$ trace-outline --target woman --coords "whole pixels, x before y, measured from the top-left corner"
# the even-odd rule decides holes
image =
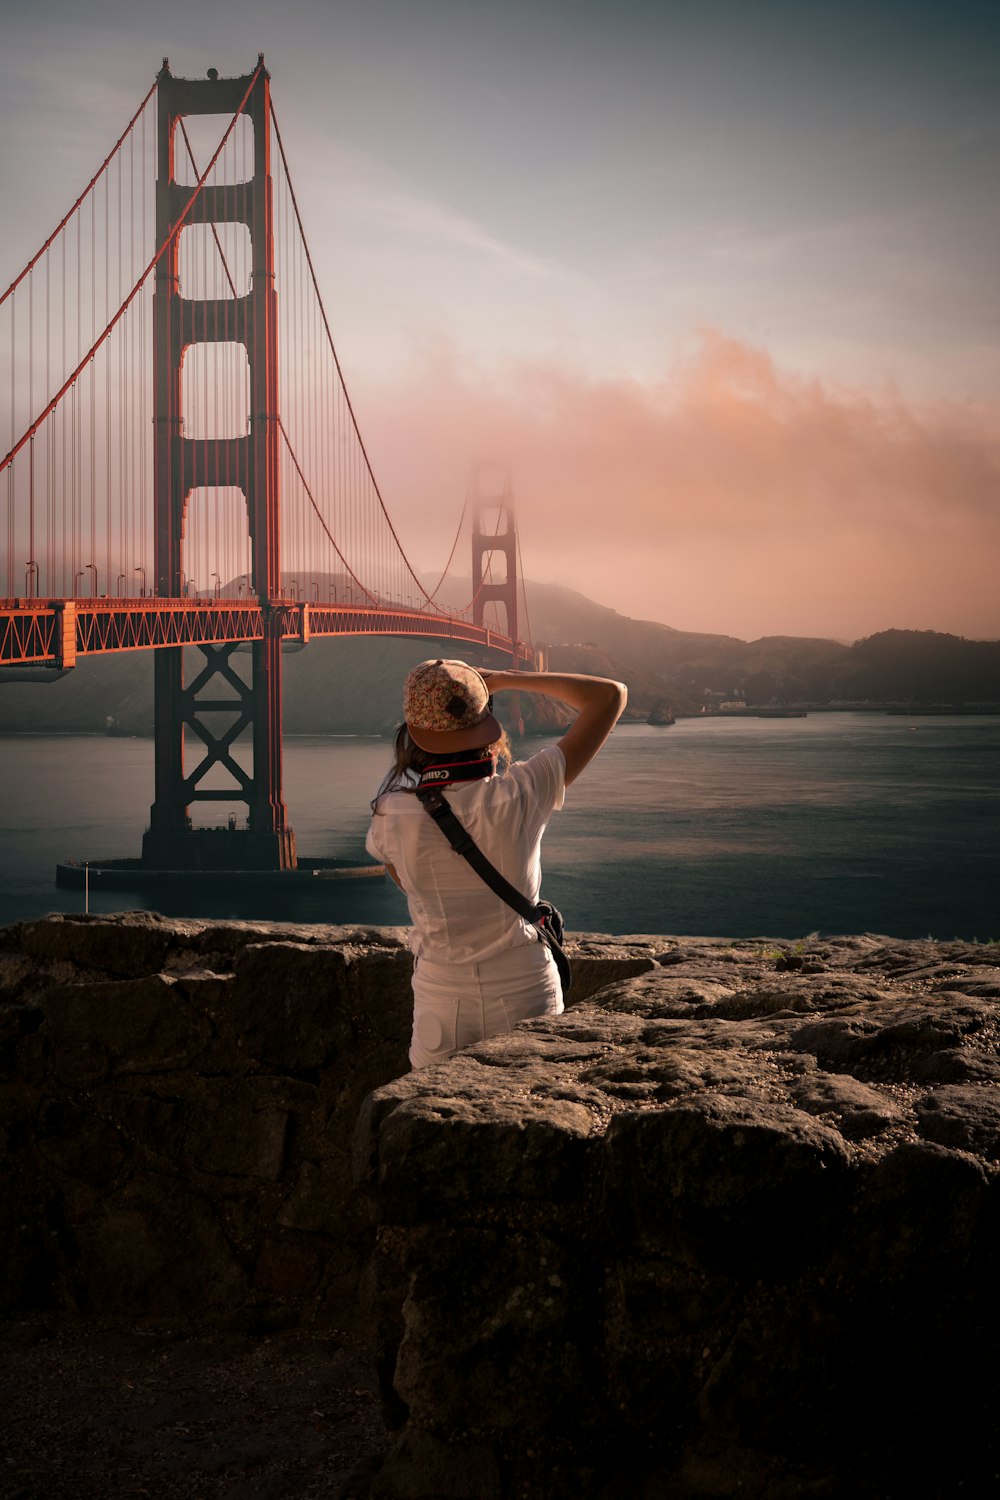
[[[414,1016],[410,1058],[413,1069],[440,1061],[471,1042],[508,1030],[524,1017],[560,1014],[564,1003],[554,959],[534,928],[496,895],[453,847],[414,794],[420,780],[441,790],[455,815],[489,861],[534,904],[541,884],[540,842],[550,815],[563,805],[563,793],[600,749],[627,703],[622,683],[582,675],[509,671],[480,672],[461,661],[437,659],[421,663],[410,672],[404,686],[404,722],[396,734],[395,763],[376,797],[366,846],[406,894],[412,923]],[[577,709],[577,718],[557,743],[514,765],[506,735],[492,713],[492,696],[504,690],[544,694]]]

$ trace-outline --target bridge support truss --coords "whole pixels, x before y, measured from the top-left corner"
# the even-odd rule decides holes
[[[235,668],[233,645],[198,645],[205,662],[186,686],[182,649],[162,647],[155,652],[155,798],[143,847],[143,865],[161,869],[294,869],[295,846],[282,795],[281,706],[281,640],[284,613],[280,607],[277,320],[270,143],[270,77],[261,65],[248,95],[251,78],[192,80],[173,78],[165,61],[158,78],[158,170],[156,192],[157,244],[163,244],[191,197],[192,189],[177,183],[175,172],[176,128],[181,117],[208,114],[231,117],[241,104],[252,125],[254,172],[247,182],[224,186],[205,183],[187,214],[185,224],[244,223],[253,247],[250,291],[223,303],[184,297],[179,282],[179,233],[157,265],[153,303],[155,595],[176,600],[183,594],[183,545],[189,496],[194,488],[241,486],[246,500],[251,546],[253,587],[263,619],[263,638],[250,644],[248,681]],[[224,341],[244,344],[249,364],[250,419],[248,435],[220,440],[188,438],[183,432],[182,368],[186,351],[194,344]],[[246,803],[246,826],[193,828],[190,809],[194,803],[232,804]],[[252,736],[252,770],[243,770],[232,753],[238,736],[248,729]],[[185,772],[185,731],[200,744],[201,760]]]

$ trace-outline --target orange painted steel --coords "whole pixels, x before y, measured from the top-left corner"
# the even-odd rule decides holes
[[[192,824],[191,803],[246,804],[246,827],[237,829],[230,812],[224,853],[230,860],[238,843],[247,869],[295,869],[296,854],[282,793],[282,644],[336,636],[398,636],[479,648],[517,666],[533,666],[534,651],[518,638],[519,558],[513,512],[505,490],[493,534],[482,524],[487,502],[478,503],[473,524],[473,597],[467,610],[447,614],[427,592],[403,548],[372,471],[333,342],[270,100],[270,80],[261,55],[253,73],[235,78],[177,79],[165,61],[157,77],[155,247],[138,258],[146,266],[125,299],[106,270],[104,311],[54,379],[48,378],[49,324],[45,322],[45,406],[26,426],[1,461],[12,519],[23,486],[26,597],[0,598],[0,666],[68,670],[82,657],[146,650],[154,652],[155,790],[142,861],[148,869],[215,869],[222,849],[215,829]],[[145,533],[126,503],[145,489],[128,481],[137,451],[122,447],[112,485],[112,354],[107,351],[104,375],[107,409],[96,424],[94,361],[155,271],[151,300],[153,555],[148,591]],[[297,226],[308,276],[292,254],[281,270],[282,297],[303,330],[302,289],[311,285],[337,378],[330,388],[318,363],[303,422],[281,419],[276,229],[285,220]],[[216,433],[184,420],[184,359],[189,350],[242,345],[248,377],[246,431],[234,434],[206,399]],[[249,552],[234,569],[215,556],[215,597],[188,597],[207,569],[189,535],[195,492],[215,493],[216,538],[233,490],[243,492]],[[181,286],[181,229],[209,225],[231,295],[220,297],[213,281]],[[231,116],[214,154],[200,173],[184,121],[190,116]],[[318,579],[306,580],[314,601],[282,569],[283,508],[291,569],[300,572],[300,560],[327,578],[328,592],[364,596],[365,603],[320,603]],[[253,170],[245,177],[246,160],[225,181],[209,181],[241,118],[248,122]],[[219,226],[246,229],[251,257],[247,290],[241,293],[227,261]],[[0,303],[32,272],[107,168],[149,103],[151,90],[98,174]],[[66,502],[60,486],[89,460],[89,501]],[[290,206],[276,216],[271,156],[272,126]],[[346,490],[345,514],[324,512],[317,476]],[[139,598],[98,593],[116,579],[143,575]],[[69,566],[52,567],[58,515],[71,543]],[[178,180],[175,129],[184,138],[196,184]],[[8,523],[7,592],[17,589],[14,519]],[[231,751],[243,732],[252,737],[252,771],[244,770]],[[98,475],[108,482],[102,557],[98,542]],[[41,431],[59,405],[71,417],[57,452],[54,424]],[[295,371],[312,350],[285,344],[281,361]],[[332,422],[309,435],[321,398],[331,401]],[[504,608],[506,634],[485,623],[486,605]],[[39,518],[45,510],[47,559],[36,545],[36,482]],[[89,425],[82,413],[78,381],[89,368]],[[290,382],[283,396],[294,417],[304,381]],[[343,421],[342,402],[357,455],[341,454]],[[396,564],[403,566],[423,603],[403,603],[410,588]],[[77,598],[74,591],[91,572],[92,593]],[[36,478],[36,458],[47,433],[42,477]],[[94,213],[91,224],[91,268],[103,259],[94,247]],[[239,671],[233,654],[243,642],[249,649]],[[493,554],[503,559],[503,577],[493,577]],[[298,521],[299,485],[309,504]],[[201,757],[186,770],[186,745]],[[332,548],[325,570],[316,549]],[[129,411],[122,365],[120,400]],[[197,668],[180,646],[201,654]],[[117,268],[122,266],[121,202]],[[30,378],[27,417],[32,415],[34,388]],[[374,501],[374,528],[363,502]],[[313,312],[312,333],[324,344]],[[144,441],[137,473],[145,473]],[[37,597],[44,576],[50,591]]]
[[[0,666],[69,666],[78,657],[166,647],[260,641],[264,638],[264,608],[257,601],[165,599],[146,600],[81,598],[73,600],[0,599]],[[485,625],[477,625],[448,616],[395,607],[300,603],[282,599],[270,605],[282,640],[302,642],[322,637],[394,635],[437,640],[453,640],[501,653],[527,667],[534,663],[533,648]],[[75,648],[66,652],[64,624],[68,616],[75,624]]]
[[[241,105],[194,190],[183,204],[176,218],[170,223],[168,233],[159,240],[158,249],[114,315],[73,371],[0,461],[0,470],[8,468],[20,452],[36,435],[44,423],[71,389],[128,310],[152,271],[158,268],[164,256],[169,253],[176,253],[177,239],[204,187],[205,179],[211,171],[229,136],[232,126],[243,110]],[[262,69],[259,65],[247,89],[247,97]],[[163,76],[162,70],[158,78],[158,85]],[[13,290],[17,281],[8,290]]]

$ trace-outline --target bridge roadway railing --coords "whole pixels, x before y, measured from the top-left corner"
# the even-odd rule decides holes
[[[529,644],[455,616],[434,614],[400,606],[311,603],[281,600],[264,607],[255,599],[39,599],[0,599],[0,665],[66,668],[75,665],[77,657],[162,647],[260,640],[264,638],[266,609],[278,615],[281,639],[305,643],[318,636],[390,635],[454,640],[502,652],[530,667],[535,656]]]

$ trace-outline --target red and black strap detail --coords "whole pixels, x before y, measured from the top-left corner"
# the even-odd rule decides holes
[[[471,760],[454,760],[435,762],[425,767],[421,773],[417,791],[436,790],[447,786],[486,778],[493,774],[495,767],[493,756],[487,755]]]

